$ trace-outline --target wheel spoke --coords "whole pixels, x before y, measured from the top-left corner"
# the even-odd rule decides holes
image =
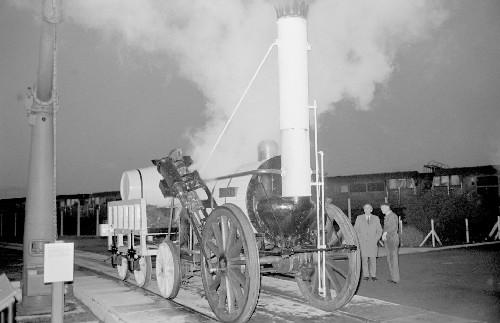
[[[239,270],[235,269],[228,269],[228,275],[231,280],[232,281],[243,287],[244,287],[246,282],[246,278]]]
[[[219,227],[219,223],[215,222],[216,223],[212,223],[212,229],[217,245],[219,250],[225,250],[223,249],[222,240],[222,235]]]
[[[226,282],[227,298],[228,312],[233,312],[235,308],[235,304],[236,302],[234,290],[235,285],[233,281],[232,282],[228,275],[226,275]]]
[[[230,223],[231,225],[229,231],[228,238],[226,242],[226,250],[225,248],[226,253],[229,253],[230,249],[234,244],[236,240],[236,237],[237,227],[236,223]]]
[[[328,260],[335,261],[344,260],[348,260],[348,255],[342,254],[334,254],[336,255],[331,255],[331,256],[326,259],[328,259],[327,262]]]
[[[215,277],[211,282],[209,287],[210,291],[217,291],[221,283],[221,279],[220,274],[217,273],[215,276]]]
[[[226,249],[228,245],[228,228],[229,230],[228,223],[228,218],[225,216],[221,216],[220,219],[221,230],[222,242],[222,249],[220,250],[226,250]]]
[[[311,274],[311,279],[312,293],[314,294],[318,294],[318,289],[319,285],[318,280],[318,275],[316,269],[312,275]]]
[[[331,283],[332,286],[337,292],[341,290],[342,286],[342,285],[338,279],[335,274],[335,271],[331,268],[327,268],[326,270],[326,274],[327,282]]]
[[[328,296],[330,296],[329,291],[330,291],[330,287],[331,285],[330,280],[327,274],[328,272],[328,270],[326,270],[325,277],[325,298],[327,299],[331,298]]]
[[[206,245],[215,256],[219,257],[220,255],[220,250],[216,244],[212,241],[207,241]]]
[[[218,291],[218,307],[222,309],[226,308],[225,307],[226,299],[227,295],[226,290],[226,281],[225,279],[221,279],[221,283],[219,288]]]
[[[237,308],[241,308],[243,304],[244,300],[243,294],[241,288],[238,286],[234,284],[231,284],[231,288],[233,297],[235,299],[236,305]]]
[[[231,268],[243,266],[245,266],[247,262],[247,258],[246,257],[236,256],[238,257],[230,258],[228,260],[228,264],[227,266]]]
[[[347,276],[345,272],[337,266],[336,265],[336,264],[330,261],[327,261],[327,266],[329,266],[332,270],[340,275],[343,279],[347,279]]]
[[[241,238],[239,239],[237,239],[236,243],[232,246],[230,248],[228,252],[227,253],[227,257],[229,258],[233,258],[239,255],[243,246],[243,242]]]

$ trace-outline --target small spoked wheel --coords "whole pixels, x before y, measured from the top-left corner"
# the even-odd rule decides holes
[[[172,299],[177,296],[181,283],[180,255],[178,247],[173,244],[170,240],[166,240],[160,244],[156,259],[156,278],[158,287],[161,295],[168,299]]]
[[[128,277],[129,276],[128,263],[127,257],[120,255],[118,261],[116,268],[117,268],[118,277],[122,280],[126,280]]]
[[[338,208],[329,204],[326,208],[328,215],[333,218],[336,224],[332,233],[334,235],[330,241],[333,241],[333,246],[338,247],[345,245],[354,245],[359,247],[353,251],[345,250],[328,252],[325,256],[324,269],[321,265],[318,270],[318,258],[317,253],[314,253],[310,263],[302,269],[296,277],[297,284],[302,294],[309,302],[312,305],[327,311],[333,311],[339,309],[350,301],[354,295],[359,283],[361,266],[359,246],[355,231],[345,214]],[[320,291],[320,279],[324,280],[325,289]]]
[[[206,296],[210,306],[219,320],[223,322],[246,322],[254,312],[257,302],[260,289],[260,272],[259,255],[254,232],[246,215],[236,206],[232,204],[225,204],[214,209],[208,217],[203,229],[202,240],[202,248],[207,258],[202,257],[201,267],[203,284]]]
[[[136,270],[134,270],[134,274],[135,282],[138,287],[147,287],[149,284],[151,280],[152,269],[151,256],[143,256],[139,258],[139,268]]]

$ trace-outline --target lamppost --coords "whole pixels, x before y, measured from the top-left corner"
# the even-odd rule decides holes
[[[57,107],[56,78],[56,45],[57,25],[61,20],[59,0],[44,0],[42,7],[42,15],[38,70],[36,83],[29,95],[31,102],[28,108],[28,117],[31,130],[31,143],[27,194],[23,244],[23,258],[22,303],[18,310],[22,314],[32,314],[50,312],[51,306],[50,285],[44,285],[43,277],[44,244],[52,242],[56,239],[55,220],[55,149],[54,124]]]

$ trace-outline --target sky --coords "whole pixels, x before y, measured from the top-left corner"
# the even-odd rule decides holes
[[[276,17],[270,0],[158,1],[142,0],[63,0],[64,21],[58,27],[58,86],[61,107],[57,115],[57,194],[72,194],[118,190],[122,171],[151,165],[151,159],[166,156],[172,148],[180,147],[191,154],[205,177],[230,173],[240,165],[256,160],[258,142],[265,139],[279,139],[277,66],[276,50],[272,51],[212,158],[206,159],[217,137],[267,50],[276,38]],[[436,160],[452,167],[500,164],[500,2],[496,0],[406,0],[354,1],[316,0],[310,7],[308,18],[309,38],[309,90],[311,103],[316,99],[320,113],[319,144],[325,155],[325,169],[329,176],[412,170],[420,170],[427,161]],[[25,196],[28,175],[30,131],[23,101],[25,90],[36,80],[40,18],[40,0],[0,0],[0,198]]]

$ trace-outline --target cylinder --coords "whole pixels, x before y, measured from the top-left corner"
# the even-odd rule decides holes
[[[146,204],[161,207],[172,207],[172,199],[164,197],[159,187],[160,180],[163,180],[162,176],[158,172],[156,166],[148,167],[125,171],[122,175],[120,185],[120,192],[122,200],[127,200],[144,198],[146,200]],[[176,198],[174,202],[174,207],[179,207],[179,202]]]
[[[279,150],[278,145],[275,141],[271,140],[267,140],[260,142],[258,146],[258,161],[261,162],[269,159],[279,154],[278,152]]]
[[[305,16],[307,12],[307,1],[282,1],[276,7],[278,18],[277,24],[278,30],[278,51],[280,114],[281,151],[282,161],[282,193],[284,197],[311,196],[311,191],[310,145],[309,134],[308,63],[307,54],[309,47],[307,39],[307,22]]]

